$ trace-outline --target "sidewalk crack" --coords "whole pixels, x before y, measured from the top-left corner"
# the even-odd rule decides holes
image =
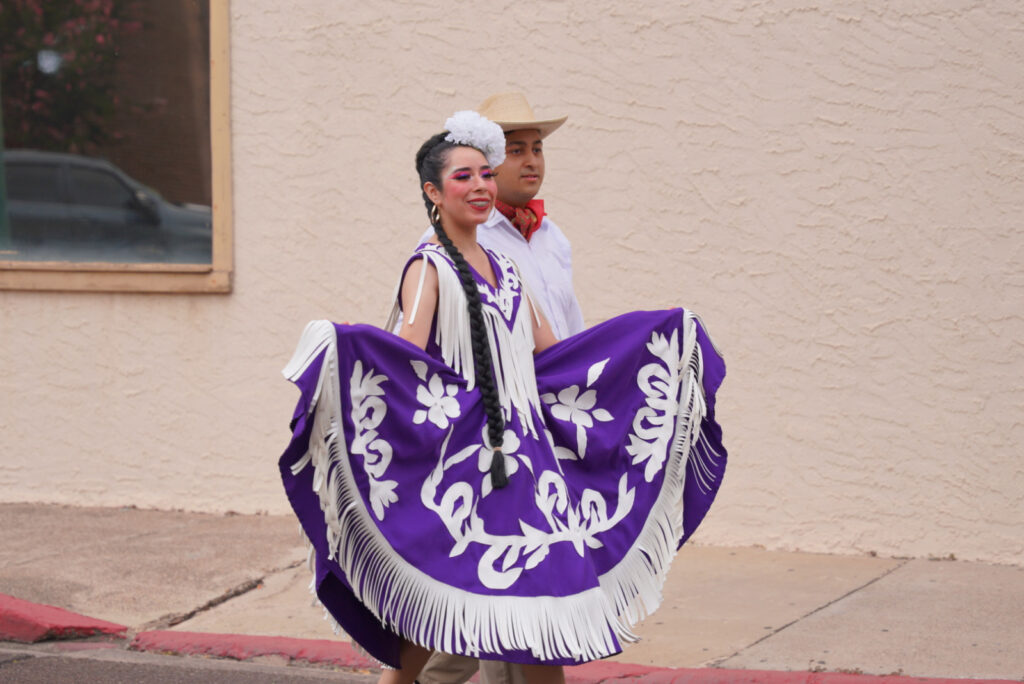
[[[790,627],[862,590],[883,579],[906,565],[912,559],[906,558],[897,564],[861,585],[854,588],[840,596],[829,601],[817,607],[805,614],[781,626],[731,654],[706,663],[705,667],[720,667],[722,663],[738,655],[764,641],[771,638]]]
[[[261,586],[268,576],[304,565],[305,560],[298,560],[284,566],[270,570],[260,577],[245,581],[226,591],[222,594],[191,610],[181,613],[170,613],[155,619],[140,626],[135,632],[141,632],[155,630],[164,630],[189,620],[198,615],[208,611],[232,599],[245,594]]]

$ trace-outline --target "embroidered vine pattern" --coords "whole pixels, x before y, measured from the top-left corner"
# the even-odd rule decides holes
[[[646,349],[661,362],[645,364],[638,372],[637,381],[639,387],[646,397],[645,406],[637,411],[632,424],[633,430],[625,450],[632,456],[632,465],[645,463],[644,478],[650,483],[661,469],[667,456],[675,427],[675,403],[679,393],[681,359],[679,346],[678,331],[673,331],[670,339],[655,331]]]
[[[598,491],[585,488],[576,504],[572,504],[561,469],[536,472],[528,455],[519,453],[520,441],[513,430],[505,432],[504,454],[510,479],[524,468],[534,479],[535,504],[544,517],[547,529],[540,529],[520,520],[520,535],[496,535],[486,532],[482,519],[476,514],[477,504],[491,492],[486,474],[490,456],[490,448],[485,434],[481,434],[481,444],[468,446],[453,455],[447,455],[448,438],[443,442],[439,461],[421,489],[421,499],[424,505],[438,514],[455,542],[450,555],[457,558],[472,543],[482,544],[487,548],[478,563],[477,574],[483,585],[493,589],[509,588],[523,572],[537,566],[548,556],[552,545],[565,542],[572,544],[576,553],[582,556],[587,548],[599,548],[603,545],[597,536],[613,528],[633,509],[636,490],[628,485],[628,473],[623,473],[618,483],[615,508],[611,511],[604,496]],[[552,407],[552,416],[575,425],[578,451],[554,446],[550,431],[545,430],[545,436],[559,459],[581,459],[586,455],[586,432],[596,421],[610,421],[614,417],[605,409],[597,407],[597,391],[594,387],[608,362],[607,358],[589,367],[584,393],[577,384],[541,398]],[[482,477],[478,490],[465,482],[455,482],[444,486],[446,471],[476,454]]]
[[[493,253],[494,260],[498,268],[496,275],[498,286],[495,290],[479,285],[479,291],[489,303],[499,310],[506,321],[511,321],[514,311],[515,300],[519,296],[521,288],[521,282],[510,259],[501,253]]]
[[[601,491],[585,488],[574,505],[558,461],[586,459],[589,430],[595,423],[613,421],[612,413],[599,405],[598,383],[609,357],[589,367],[585,385],[575,384],[539,397],[549,406],[551,417],[575,428],[576,450],[554,445],[550,430],[543,437],[554,447],[556,469],[537,472],[529,456],[521,452],[520,437],[511,429],[505,432],[503,450],[509,480],[527,475],[533,479],[534,503],[545,520],[544,530],[519,520],[519,534],[494,534],[487,531],[476,509],[482,500],[492,494],[489,466],[492,452],[485,429],[477,442],[449,455],[448,446],[453,430],[452,421],[461,415],[458,384],[446,384],[438,373],[430,374],[426,362],[415,360],[410,363],[417,378],[416,399],[422,407],[414,412],[413,423],[447,431],[435,466],[420,488],[421,503],[440,518],[453,541],[450,557],[462,556],[472,543],[486,547],[477,565],[477,575],[482,585],[495,590],[508,589],[526,572],[546,560],[554,544],[571,543],[577,555],[603,546],[597,536],[613,528],[631,512],[637,491],[629,482],[628,472],[621,475],[613,511]],[[644,479],[651,483],[665,462],[674,431],[674,408],[680,382],[680,352],[677,332],[669,338],[654,332],[646,348],[657,360],[640,367],[636,380],[647,401],[634,417],[626,451],[632,456],[632,465],[643,465]],[[392,458],[391,445],[379,437],[376,430],[387,412],[382,385],[389,378],[370,369],[364,373],[362,362],[356,362],[351,382],[352,416],[355,432],[350,452],[361,455],[369,483],[371,508],[378,520],[383,520],[388,506],[398,500],[395,481],[383,478]],[[510,260],[497,254],[499,287],[494,293],[481,287],[482,295],[508,320],[512,314],[520,283]],[[444,477],[451,469],[472,458],[481,477],[474,482]]]
[[[476,512],[479,501],[490,492],[486,488],[489,478],[484,478],[479,495],[471,484],[458,480],[446,486],[438,499],[438,493],[444,482],[444,474],[456,465],[488,449],[485,444],[467,446],[454,454],[447,454],[450,432],[442,444],[439,461],[421,487],[421,500],[424,506],[438,515],[455,542],[449,554],[453,558],[462,555],[471,543],[481,544],[487,548],[478,562],[477,575],[483,585],[492,589],[505,589],[513,585],[524,571],[535,567],[546,558],[555,543],[570,542],[581,557],[586,547],[599,549],[602,545],[597,535],[611,529],[629,514],[635,499],[635,489],[628,486],[626,472],[619,478],[616,509],[610,513],[602,493],[585,488],[576,507],[571,505],[567,487],[561,472],[543,470],[536,481],[535,504],[545,517],[548,528],[544,531],[519,520],[521,535],[495,535],[485,531],[483,521]],[[516,466],[509,471],[510,479],[521,463],[533,474],[533,465],[524,454],[505,455]],[[514,450],[519,449],[518,438]]]
[[[492,589],[508,589],[525,571],[537,566],[548,556],[553,545],[567,541],[581,557],[587,548],[601,548],[598,535],[611,529],[627,515],[634,505],[635,489],[628,484],[628,473],[623,473],[618,483],[615,509],[611,511],[605,497],[597,490],[585,489],[573,506],[561,471],[552,470],[535,471],[532,461],[520,449],[520,440],[514,430],[505,431],[504,453],[506,469],[510,479],[527,471],[535,481],[535,504],[547,523],[543,530],[521,521],[519,535],[498,535],[487,532],[476,510],[480,501],[492,493],[488,474],[491,450],[485,430],[481,432],[479,443],[467,445],[455,454],[446,453],[452,432],[451,420],[461,415],[457,385],[443,383],[438,374],[430,375],[424,361],[410,362],[421,383],[417,388],[417,399],[424,408],[414,412],[414,424],[430,423],[447,431],[437,463],[420,489],[423,506],[437,514],[454,541],[450,557],[460,557],[473,542],[487,547],[476,568],[481,583]],[[635,416],[627,449],[634,465],[644,465],[644,480],[651,482],[664,464],[674,431],[674,403],[679,391],[681,361],[678,336],[675,331],[669,339],[655,332],[646,348],[658,360],[641,366],[636,380],[647,401]],[[382,385],[388,378],[371,370],[364,373],[361,360],[356,362],[351,383],[352,413],[355,435],[350,450],[361,456],[370,485],[371,508],[378,520],[383,520],[387,507],[398,500],[395,481],[382,479],[392,459],[391,446],[375,432],[387,412]],[[587,431],[596,422],[614,419],[606,409],[598,407],[598,391],[594,388],[609,359],[591,365],[584,390],[577,384],[540,398],[550,406],[552,417],[576,427],[577,451],[562,447],[554,448],[558,459],[582,459],[586,457]],[[480,476],[478,483],[459,481],[446,483],[444,475],[456,465],[474,457]],[[545,437],[553,444],[549,431]]]
[[[378,520],[383,520],[388,506],[399,499],[395,491],[398,481],[382,479],[392,460],[392,448],[390,443],[380,437],[376,429],[380,425],[387,413],[387,406],[383,399],[385,393],[381,385],[389,379],[369,368],[364,375],[362,361],[355,361],[350,382],[350,396],[352,404],[351,417],[354,429],[354,435],[349,448],[350,453],[361,456],[364,470],[368,478],[371,509]]]

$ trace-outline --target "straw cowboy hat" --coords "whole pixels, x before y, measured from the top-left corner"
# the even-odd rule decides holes
[[[538,129],[543,139],[559,127],[567,120],[567,116],[554,119],[538,120],[523,94],[516,92],[491,95],[476,110],[483,116],[500,125],[504,132],[528,129]]]

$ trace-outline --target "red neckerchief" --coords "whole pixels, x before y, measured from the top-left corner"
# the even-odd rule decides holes
[[[543,200],[532,199],[523,207],[515,207],[496,200],[495,207],[499,212],[503,214],[522,235],[528,241],[540,226],[545,213]]]

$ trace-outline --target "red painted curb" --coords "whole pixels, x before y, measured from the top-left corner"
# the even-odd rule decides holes
[[[244,660],[267,655],[275,655],[315,663],[324,663],[346,668],[380,670],[380,663],[357,651],[349,642],[230,634],[202,633],[171,631],[149,631],[137,634],[128,647],[132,650],[184,655],[204,655]],[[600,661],[565,668],[567,684],[582,684],[638,677],[664,668]]]
[[[595,684],[628,680],[628,684],[1021,684],[1013,680],[930,678],[888,675],[884,676],[824,672],[737,670],[711,668],[695,669],[667,668],[621,663],[613,661],[597,661],[565,668],[566,684]],[[204,655],[244,660],[260,656],[275,655],[313,663],[323,663],[345,668],[365,670],[380,670],[380,663],[358,652],[349,642],[275,637],[167,631],[151,631],[138,634],[128,647],[135,650],[184,655]]]
[[[127,626],[88,617],[53,606],[34,603],[0,593],[0,640],[30,643],[51,639],[69,639],[93,636],[101,634],[123,637],[127,630]]]
[[[597,661],[565,668],[566,684],[596,684],[630,679],[629,684],[1021,684],[1016,680],[997,679],[929,678],[896,675],[872,675],[830,672],[735,670],[713,668],[691,669],[657,667],[606,661]],[[134,650],[185,655],[205,655],[243,660],[270,654],[313,663],[323,663],[351,669],[380,670],[379,664],[344,641],[173,631],[150,631],[137,634],[127,648]],[[101,635],[125,638],[126,626],[85,616],[53,606],[34,603],[0,593],[0,640],[32,643],[49,639],[71,639]]]
[[[206,655],[245,660],[259,656],[276,655],[292,659],[318,663],[325,663],[353,669],[379,669],[379,665],[368,657],[359,653],[350,643],[341,641],[226,634],[167,631],[150,631],[137,634],[128,647],[133,650],[189,655]]]

